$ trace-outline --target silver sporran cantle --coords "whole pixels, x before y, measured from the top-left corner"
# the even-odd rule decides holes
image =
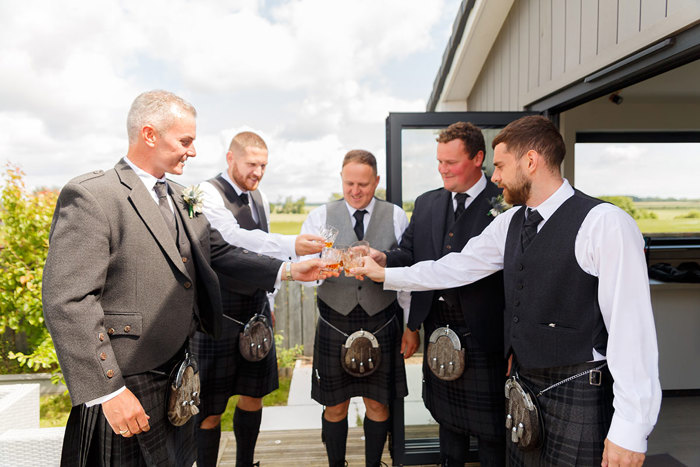
[[[452,381],[458,379],[463,373],[467,364],[467,359],[465,349],[463,349],[458,335],[448,326],[438,328],[432,332],[429,338],[427,350],[428,365],[432,373],[438,378],[445,381]]]
[[[170,390],[168,395],[167,412],[168,419],[173,426],[182,426],[194,415],[199,413],[198,405],[200,404],[200,381],[198,371],[198,366],[194,356],[187,351],[182,361],[175,368],[170,378]]]
[[[265,316],[257,312],[245,325],[242,332],[239,335],[239,349],[242,356],[247,360],[252,362],[256,362],[265,358],[271,350],[273,342],[272,331]]]
[[[368,331],[360,330],[349,335],[345,343],[341,347],[341,364],[345,371],[352,376],[361,377],[368,376],[375,372],[380,363],[381,353],[379,343],[375,335]]]
[[[523,451],[528,451],[536,449],[541,446],[544,436],[544,428],[543,421],[536,397],[516,376],[512,376],[507,380],[505,385],[506,407],[506,429],[510,431],[510,438],[512,442],[517,444],[518,448]]]

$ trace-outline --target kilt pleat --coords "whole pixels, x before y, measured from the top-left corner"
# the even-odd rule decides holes
[[[262,397],[278,388],[278,377],[276,355],[274,343],[268,355],[259,362],[250,362],[242,357],[239,350],[239,334],[242,330],[243,326],[225,317],[222,322],[222,333],[220,339],[213,339],[204,333],[196,332],[192,342],[192,349],[199,364],[201,386],[200,407],[200,417],[205,418],[210,415],[223,413],[230,397],[234,395],[245,395],[251,397]],[[270,323],[271,316],[266,295],[262,293],[249,297],[244,296],[238,304],[247,306],[249,311],[245,314],[235,306],[235,294],[228,295],[225,310],[228,315],[228,310],[236,308],[235,315],[236,319],[244,323],[254,315],[257,310],[262,310]]]
[[[520,451],[513,442],[507,441],[509,465],[526,467],[541,466],[585,466],[600,465],[606,436],[610,426],[613,411],[612,402],[613,396],[612,387],[613,379],[607,367],[602,370],[602,383],[599,387],[591,385],[586,375],[559,386],[541,395],[538,399],[544,420],[545,439],[541,449],[527,452]],[[536,393],[549,386],[577,373],[597,366],[600,362],[593,362],[585,364],[536,370],[518,369],[518,374],[525,384]]]
[[[316,329],[312,377],[312,398],[323,405],[333,406],[357,396],[367,397],[383,404],[389,404],[393,399],[406,396],[408,392],[403,358],[400,352],[401,331],[399,322],[396,318],[401,309],[396,302],[373,316],[369,316],[360,306],[355,307],[346,317],[335,311],[322,301],[318,300],[319,311],[322,318],[345,333],[350,334],[361,329],[373,332],[393,318],[393,322],[375,334],[380,345],[381,357],[380,365],[374,373],[365,377],[355,377],[348,374],[341,366],[341,347],[348,339],[319,318]]]

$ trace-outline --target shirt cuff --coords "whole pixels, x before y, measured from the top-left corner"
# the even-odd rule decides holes
[[[298,235],[280,235],[282,247],[284,252],[285,252],[288,259],[294,261],[300,260],[296,253],[295,248],[295,243]]]
[[[644,453],[647,451],[647,438],[653,429],[653,425],[640,424],[627,421],[618,416],[613,415],[612,422],[607,437],[610,441],[628,450]]]
[[[91,407],[95,405],[101,404],[110,400],[123,392],[127,388],[123,385],[121,388],[109,394],[93,400],[86,402],[85,405],[87,407]]]
[[[282,281],[282,277],[284,272],[285,262],[282,262],[278,271],[276,279],[273,287],[274,287],[275,290],[280,290]]]

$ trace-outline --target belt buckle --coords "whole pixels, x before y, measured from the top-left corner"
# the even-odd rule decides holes
[[[602,380],[602,374],[601,370],[598,370],[594,369],[589,372],[589,384],[595,386],[601,386]]]

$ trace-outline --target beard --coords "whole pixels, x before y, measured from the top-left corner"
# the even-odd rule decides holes
[[[532,181],[526,177],[521,170],[517,169],[515,181],[511,184],[500,183],[503,190],[504,199],[508,204],[515,205],[525,205],[530,196]]]

